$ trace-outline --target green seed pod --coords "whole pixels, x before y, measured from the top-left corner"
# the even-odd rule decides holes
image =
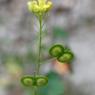
[[[69,48],[65,48],[64,51],[64,53],[72,53],[72,52]]]
[[[57,59],[59,62],[68,63],[72,61],[74,57],[72,53],[64,53],[63,55],[57,58]]]
[[[21,78],[21,83],[25,86],[27,87],[34,86],[34,78],[31,76],[25,76]]]
[[[37,76],[36,79],[36,86],[45,86],[48,82],[48,78],[44,76]]]
[[[54,46],[50,48],[49,52],[52,57],[58,57],[62,55],[64,51],[64,47],[61,45],[54,45]]]

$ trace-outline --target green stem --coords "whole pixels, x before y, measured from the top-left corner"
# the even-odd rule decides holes
[[[38,63],[36,65],[36,69],[34,73],[34,77],[37,75],[39,75],[40,66],[41,64],[41,56],[42,44],[42,16],[39,17],[39,23],[40,27],[39,31],[40,29],[39,34],[39,41],[38,54]],[[38,91],[38,87],[34,87],[33,90],[33,95],[37,95]]]
[[[37,88],[35,87],[34,86],[32,95],[37,95]]]
[[[37,70],[36,74],[39,74],[39,72],[41,61],[41,56],[42,44],[42,16],[40,16],[39,19],[40,30],[39,33],[40,31],[39,36],[39,46],[38,57]]]

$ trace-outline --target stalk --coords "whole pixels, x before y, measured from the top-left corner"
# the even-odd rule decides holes
[[[37,95],[37,88],[35,87],[34,86],[32,95]]]
[[[40,28],[39,31],[40,29],[39,34],[39,44],[38,57],[38,61],[37,65],[36,74],[39,75],[39,73],[41,62],[41,57],[42,45],[42,16],[40,16],[39,19],[39,24]]]
[[[39,75],[40,68],[41,62],[41,56],[42,44],[42,16],[39,16],[38,20],[39,18],[39,27],[40,25],[39,31],[40,29],[39,33],[39,37],[38,50],[38,62],[36,64],[36,71],[34,73],[34,77],[38,75]],[[33,95],[39,95],[37,94],[38,90],[38,87],[34,87],[33,90]]]

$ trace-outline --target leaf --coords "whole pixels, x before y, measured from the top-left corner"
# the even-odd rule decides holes
[[[48,85],[42,88],[40,88],[40,94],[38,95],[60,95],[64,93],[64,86],[63,81],[60,76],[53,72],[51,72],[47,74],[47,76],[49,79]]]

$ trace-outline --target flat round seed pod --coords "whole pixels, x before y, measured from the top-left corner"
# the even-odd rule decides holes
[[[72,61],[74,57],[72,53],[64,53],[63,55],[57,58],[58,61],[64,63],[68,63]]]
[[[72,51],[68,48],[64,48],[64,53],[72,53]]]
[[[27,87],[34,86],[34,78],[31,76],[25,76],[21,78],[21,83],[25,86]]]
[[[35,77],[36,79],[36,86],[45,86],[48,82],[48,78],[45,76],[39,76]]]
[[[54,46],[50,48],[49,52],[52,57],[58,57],[62,55],[64,51],[64,47],[61,45],[54,45]]]

